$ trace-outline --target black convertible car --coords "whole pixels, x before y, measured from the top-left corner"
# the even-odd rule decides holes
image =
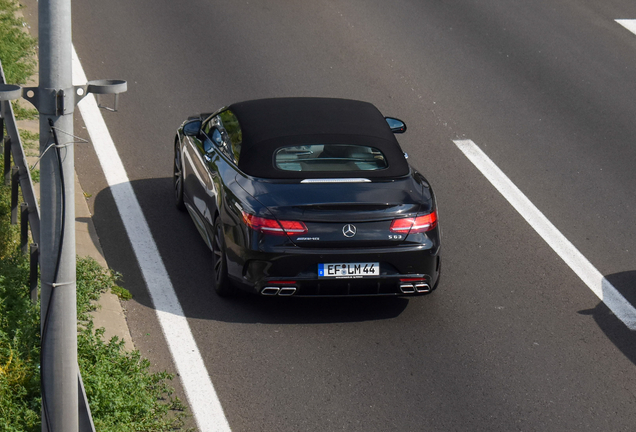
[[[322,98],[277,98],[239,102],[214,112],[190,117],[176,132],[174,158],[174,187],[177,208],[188,211],[212,253],[215,291],[221,296],[229,295],[240,289],[268,296],[293,296],[417,295],[436,289],[440,272],[440,234],[434,193],[427,180],[409,164],[394,135],[406,131],[406,125],[398,119],[385,117],[370,103],[351,100]]]

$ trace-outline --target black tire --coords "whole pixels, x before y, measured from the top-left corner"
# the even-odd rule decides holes
[[[175,143],[174,155],[173,176],[173,185],[175,197],[175,204],[177,208],[181,211],[185,210],[184,198],[183,194],[184,184],[183,169],[182,160],[179,143],[177,140]]]
[[[217,294],[222,297],[228,297],[234,295],[234,290],[229,279],[227,269],[227,261],[223,227],[219,216],[217,217],[214,223],[212,245],[214,280],[214,288]]]

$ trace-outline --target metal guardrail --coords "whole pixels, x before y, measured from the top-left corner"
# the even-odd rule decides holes
[[[11,224],[18,224],[18,208],[20,208],[21,238],[21,248],[24,254],[30,253],[30,275],[29,282],[32,302],[37,302],[38,294],[37,290],[38,284],[39,245],[40,239],[40,211],[34,190],[31,176],[17,126],[12,106],[10,101],[0,101],[0,128],[4,151],[4,181],[6,186],[11,186]],[[1,84],[5,83],[4,71],[0,62],[0,72]],[[29,225],[33,242],[27,249]],[[22,192],[23,202],[19,207],[18,202],[19,188]],[[4,136],[5,127],[7,132]]]
[[[11,186],[11,224],[18,224],[18,207],[20,215],[21,246],[22,252],[30,254],[30,272],[29,283],[31,300],[36,304],[38,300],[39,258],[40,228],[40,211],[34,190],[31,175],[22,144],[12,106],[11,101],[0,100],[0,132],[4,149],[4,181],[6,186]],[[78,403],[79,425],[79,432],[96,432],[93,422],[81,375],[78,367],[78,389],[79,399]],[[0,84],[6,84],[4,72],[0,61]],[[33,241],[27,249],[29,226]],[[19,205],[19,190],[22,191],[23,202]],[[7,135],[3,134],[6,128]]]

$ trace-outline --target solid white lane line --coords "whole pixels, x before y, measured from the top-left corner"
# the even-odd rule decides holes
[[[230,428],[181,306],[178,300],[166,269],[112,139],[93,95],[88,95],[78,105],[128,235],[152,300],[160,324],[185,390],[193,414],[200,431],[230,431]],[[73,82],[82,84],[88,81],[74,49],[73,48]]]
[[[548,244],[573,270],[581,279],[629,329],[636,330],[636,309],[618,291],[534,205],[491,160],[472,140],[454,140],[455,144],[464,154],[482,173]]]
[[[636,34],[636,19],[616,19],[615,21],[633,33]]]

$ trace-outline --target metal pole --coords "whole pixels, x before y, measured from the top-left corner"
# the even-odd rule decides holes
[[[74,149],[72,144],[74,100],[71,63],[72,42],[71,31],[71,0],[39,0],[39,69],[40,153],[44,155],[40,163],[41,168],[41,294],[42,344],[41,367],[42,399],[42,431],[53,432],[77,432],[79,427],[78,412],[78,389],[77,342],[74,207]],[[47,149],[54,141],[53,131],[57,135],[60,146]]]

